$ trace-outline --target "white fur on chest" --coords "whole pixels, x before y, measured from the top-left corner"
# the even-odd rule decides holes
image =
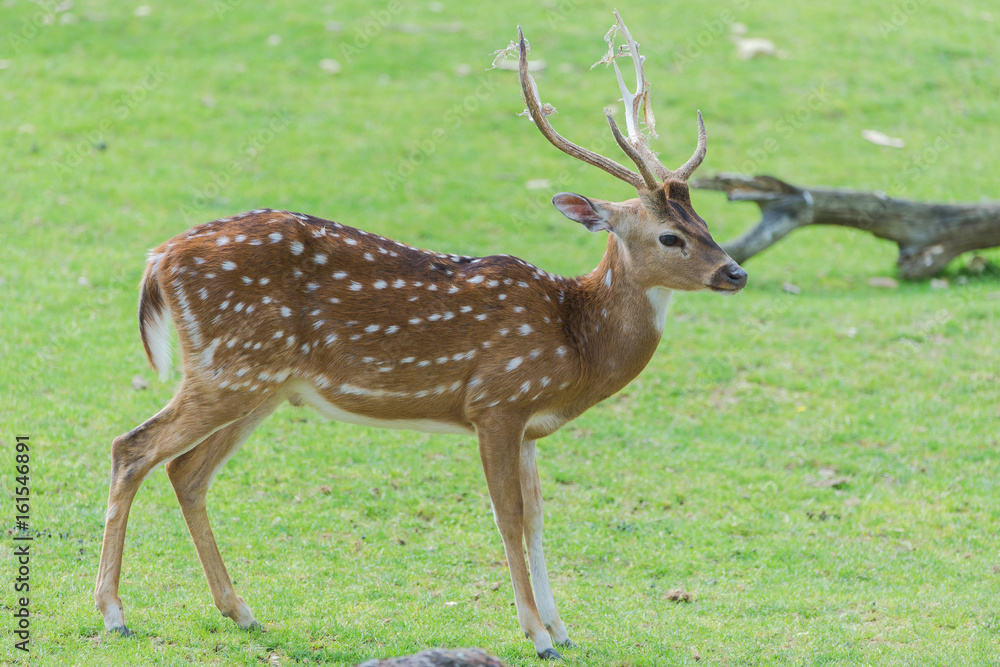
[[[647,290],[647,297],[653,309],[653,323],[658,333],[662,334],[665,327],[666,314],[673,294],[673,290],[660,287],[654,287]]]

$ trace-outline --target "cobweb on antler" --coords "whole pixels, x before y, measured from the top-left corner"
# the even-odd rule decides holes
[[[599,65],[613,65],[615,69],[626,110],[627,123],[630,139],[634,143],[639,140],[639,128],[634,126],[634,120],[639,118],[639,107],[641,103],[641,116],[649,136],[658,137],[655,128],[655,118],[652,111],[649,82],[645,78],[643,65],[645,57],[639,55],[638,49],[639,45],[633,39],[616,9],[615,14],[617,20],[603,38],[609,47],[607,53],[589,69],[593,69]],[[636,91],[632,93],[625,84],[616,59],[625,57],[632,59],[636,72]],[[620,32],[627,43],[615,47],[615,43]]]
[[[488,70],[491,70],[497,68],[509,58],[517,55],[519,51],[519,46],[516,41],[512,40],[505,48],[492,52],[493,59],[492,63]],[[528,45],[528,49],[530,50],[530,45]]]
[[[495,51],[491,54],[494,58],[489,69],[494,69],[500,66],[512,57],[519,57],[519,45],[516,41],[512,40],[505,48]],[[555,108],[551,103],[540,103],[539,105],[543,116],[547,117],[557,112]],[[526,107],[518,116],[526,117],[533,122],[529,109]],[[529,77],[532,89],[537,99],[538,95],[533,78]],[[530,52],[530,43],[525,39],[526,52]]]

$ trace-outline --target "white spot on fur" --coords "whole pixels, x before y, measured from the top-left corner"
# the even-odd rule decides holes
[[[359,283],[354,281],[353,280],[349,286],[350,291],[359,291],[363,289],[363,286]]]
[[[202,368],[206,369],[211,367],[214,361],[214,354],[221,341],[219,338],[214,338],[210,344],[201,352],[200,359],[200,364]]]
[[[270,238],[272,243],[276,243],[281,241],[283,237],[281,233],[277,232],[273,232],[269,234],[269,238]]]
[[[387,282],[383,280],[379,279],[381,280],[378,280],[373,283],[373,287],[377,289],[385,289],[387,286]]]
[[[523,357],[515,357],[508,362],[505,369],[508,372],[512,371],[520,366],[523,360]]]
[[[315,263],[321,265],[326,264],[327,260],[327,255],[323,253],[317,253],[313,258]]]
[[[290,245],[290,250],[292,254],[297,256],[303,252],[304,248],[303,244],[298,241],[293,241]]]
[[[479,283],[483,282],[485,276],[481,275],[477,275],[472,278],[468,279],[468,281],[466,282],[473,283]]]
[[[221,264],[221,268],[228,271],[234,270],[236,267],[235,263],[227,260]]]

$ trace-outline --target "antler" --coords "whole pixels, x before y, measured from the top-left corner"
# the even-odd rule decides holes
[[[649,147],[647,137],[639,131],[640,107],[643,120],[650,133],[655,136],[655,119],[652,112],[648,82],[645,77],[643,65],[644,59],[638,52],[639,44],[632,38],[619,13],[615,10],[616,23],[605,37],[609,47],[609,53],[596,64],[610,63],[614,66],[624,104],[627,136],[623,136],[609,109],[604,109],[607,119],[617,143],[639,170],[638,174],[603,156],[573,144],[554,131],[546,116],[555,111],[546,111],[539,98],[536,84],[527,71],[527,46],[520,27],[518,27],[520,59],[519,68],[523,94],[531,118],[544,136],[560,150],[600,168],[639,189],[657,190],[663,180],[687,180],[704,159],[707,147],[707,136],[700,110],[698,114],[699,137],[695,153],[684,165],[673,171],[663,166]],[[636,91],[630,91],[625,83],[616,59],[627,54],[631,56],[636,75]],[[620,31],[627,42],[616,52],[614,46],[614,33]]]
[[[630,151],[619,139],[618,143],[631,158],[633,152],[638,154],[656,173],[663,180],[687,180],[704,159],[707,149],[707,136],[700,111],[698,111],[699,136],[695,153],[684,165],[673,171],[663,166],[649,147],[647,139],[639,130],[638,119],[641,105],[643,113],[643,119],[652,136],[657,136],[655,130],[655,119],[652,112],[649,90],[650,86],[645,77],[643,64],[645,58],[639,55],[638,49],[639,45],[632,37],[618,11],[614,10],[616,22],[605,38],[609,46],[609,53],[595,65],[609,62],[614,66],[626,112],[626,124],[628,135],[628,142],[634,150]],[[627,87],[615,58],[625,55],[626,48],[633,61],[636,75],[636,90],[633,94]],[[616,53],[614,47],[614,33],[618,30],[627,42]],[[618,140],[619,133],[615,133]]]
[[[646,170],[642,176],[599,154],[574,144],[558,134],[547,120],[547,116],[555,111],[545,112],[539,97],[535,80],[528,74],[527,53],[527,44],[520,26],[518,27],[520,61],[519,59],[519,72],[523,95],[531,119],[546,138],[560,150],[601,169],[638,189],[655,189],[659,187],[657,180]]]

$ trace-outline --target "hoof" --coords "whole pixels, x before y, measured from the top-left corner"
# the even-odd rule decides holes
[[[561,660],[563,659],[561,655],[553,648],[550,648],[538,653],[538,657],[542,659]]]
[[[135,634],[125,626],[119,626],[108,629],[108,633],[117,634],[123,637],[131,637]]]
[[[567,639],[557,643],[561,646],[568,648],[576,648],[579,646],[569,638],[568,637]]]
[[[243,629],[249,632],[263,632],[264,630],[262,624],[255,620],[250,623],[247,627]]]

